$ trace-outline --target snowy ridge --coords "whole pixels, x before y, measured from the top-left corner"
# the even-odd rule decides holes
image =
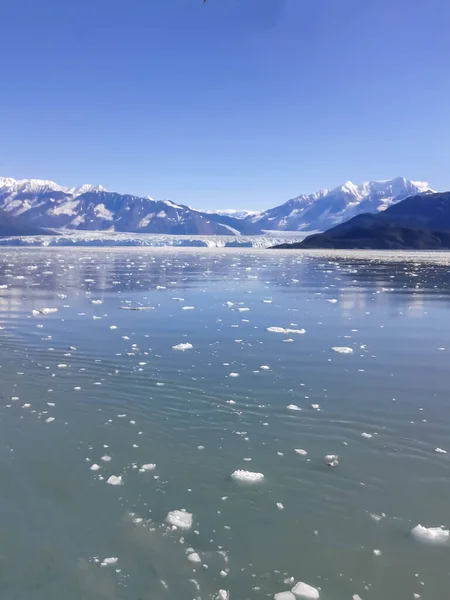
[[[412,195],[433,192],[426,182],[412,181],[400,177],[395,179],[380,181],[371,181],[356,185],[349,181],[334,189],[330,190],[324,189],[314,194],[298,196],[281,205],[248,218],[254,223],[260,225],[263,229],[292,230],[325,230],[343,222],[359,214],[367,212],[374,213],[384,210],[390,206]]]
[[[261,212],[233,209],[210,211],[200,211],[171,201],[111,192],[99,185],[94,186],[89,184],[71,188],[63,187],[52,181],[35,179],[17,180],[10,178],[0,178],[0,235],[22,235],[41,233],[45,230],[74,230],[184,235],[223,235],[227,236],[260,235],[266,231],[322,231],[364,212],[376,213],[410,196],[433,191],[426,182],[412,181],[400,177],[392,180],[364,182],[358,186],[349,181],[332,190],[325,189],[313,194],[299,196],[271,209]]]

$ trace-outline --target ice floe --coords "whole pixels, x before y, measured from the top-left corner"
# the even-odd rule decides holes
[[[333,467],[337,467],[339,463],[338,456],[339,455],[330,454],[325,456],[324,461],[327,466]]]
[[[118,486],[123,485],[123,481],[122,476],[119,475],[119,476],[112,475],[108,478],[107,483],[111,485]]]
[[[272,326],[267,328],[268,333],[269,332],[275,333],[290,334],[302,334],[306,333],[306,329],[295,329],[285,328],[274,326]]]
[[[330,348],[335,352],[345,354],[349,354],[353,353],[353,349],[352,348],[343,346],[344,347],[337,346]]]
[[[449,540],[450,536],[450,531],[441,527],[425,527],[419,524],[411,530],[412,536],[418,541],[425,543],[439,545],[447,544]]]
[[[116,564],[118,562],[118,558],[116,557],[107,557],[106,559],[105,557],[101,563],[101,566],[105,566],[112,565]]]
[[[296,405],[295,404],[291,404],[286,407],[288,410],[295,411],[301,411],[302,409]]]
[[[318,599],[320,595],[318,590],[310,585],[303,582],[299,582],[291,590],[295,597],[303,599],[314,600]]]
[[[180,529],[187,530],[192,527],[193,519],[193,515],[184,509],[171,511],[167,514],[166,518],[166,522],[171,525]]]
[[[239,469],[231,473],[231,478],[237,481],[245,483],[256,483],[262,481],[264,478],[264,474],[257,472],[253,472],[245,470]]]
[[[173,350],[182,351],[188,350],[193,348],[193,346],[191,343],[185,342],[187,343],[180,343],[176,345],[172,346],[172,348]]]

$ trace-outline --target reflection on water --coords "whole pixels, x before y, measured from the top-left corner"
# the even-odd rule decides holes
[[[0,257],[0,431],[1,519],[0,590],[2,598],[147,600],[189,598],[269,598],[303,580],[318,589],[325,600],[414,598],[445,598],[448,585],[447,547],[421,544],[409,534],[414,525],[448,526],[450,415],[448,409],[449,365],[449,283],[447,255],[362,256],[279,252],[10,249]],[[184,509],[193,516],[191,529],[172,531],[165,521],[170,511]],[[238,469],[265,474],[262,482],[244,485],[229,476]],[[332,470],[323,463],[325,454],[339,454],[339,466]],[[351,348],[349,355],[332,352],[335,346]],[[285,334],[266,331],[268,327],[284,328]],[[58,309],[43,315],[43,308]]]

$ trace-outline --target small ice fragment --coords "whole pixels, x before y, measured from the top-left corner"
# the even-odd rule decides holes
[[[362,434],[361,432],[361,437],[363,437],[369,439],[373,437],[373,435],[369,433],[363,432]]]
[[[313,410],[318,410],[320,409],[320,405],[318,404],[311,404],[311,408],[315,409]]]
[[[217,600],[229,600],[229,592],[226,590],[220,589],[217,596]]]
[[[108,328],[111,330],[116,330],[117,328],[117,326],[113,325],[112,325]]]
[[[101,467],[97,464],[93,464],[90,468],[90,470],[94,471],[98,471]]]
[[[327,466],[333,467],[337,467],[339,463],[338,459],[338,455],[330,454],[331,455],[326,455],[324,461]]]
[[[195,307],[193,306],[184,306],[183,305],[182,310],[194,310]]]
[[[196,563],[201,563],[201,558],[198,553],[194,552],[190,553],[187,557],[191,562]]]
[[[283,510],[284,509],[284,505],[280,502],[277,502],[276,505],[279,510]]]
[[[154,470],[156,468],[156,464],[144,464],[140,467],[139,472],[146,472]]]
[[[105,455],[101,457],[101,460],[105,462],[107,462],[111,461],[111,457],[109,455]]]
[[[302,409],[296,405],[295,404],[291,404],[286,407],[288,410],[295,411],[301,411]]]
[[[175,510],[169,512],[166,518],[166,522],[171,525],[178,528],[186,530],[192,528],[193,519],[193,515],[184,509],[180,510]]]
[[[270,367],[266,365],[261,365],[260,368],[260,370],[270,370]]]
[[[67,368],[67,364],[61,363],[62,364],[58,364],[57,367],[60,368]]]
[[[319,598],[319,591],[315,588],[303,582],[299,582],[292,588],[292,592],[296,597],[311,600],[315,600]]]
[[[109,558],[104,558],[102,562],[101,561],[101,566],[103,566],[112,565],[117,563],[118,559],[117,557],[107,557]]]
[[[200,450],[204,450],[205,447],[202,445],[200,445],[196,447],[198,448],[196,449]]]
[[[109,477],[107,481],[108,484],[118,486],[123,484],[122,476],[117,476],[113,475]]]
[[[234,377],[239,377],[239,373],[238,373],[233,372],[229,374],[229,377],[236,378]]]
[[[447,454],[447,451],[438,447],[435,450],[436,453]]]
[[[46,419],[46,423],[50,423],[54,421],[56,419],[53,417],[49,417]]]
[[[338,302],[338,300],[336,299],[327,299],[327,302],[332,303],[333,303],[333,304]]]
[[[264,478],[264,474],[256,472],[246,471],[247,470],[238,469],[231,474],[231,478],[238,481],[245,483],[254,483],[262,481]]]
[[[379,556],[381,555],[381,551],[379,549],[375,549],[374,548],[373,553],[375,556]]]
[[[274,596],[274,600],[295,600],[295,598],[294,594],[290,591],[283,591],[285,592],[280,592],[275,594]]]
[[[419,524],[411,530],[412,536],[418,541],[425,543],[440,545],[445,544],[449,541],[450,534],[449,530],[447,530],[441,527],[432,527],[428,528],[423,526]]]
[[[233,405],[237,403],[233,400],[227,400],[226,403],[232,405]]]
[[[362,598],[357,594],[355,594],[352,596],[352,600],[362,600]]]
[[[180,351],[184,351],[190,349],[194,348],[193,347],[191,343],[180,343],[171,347],[174,350]]]
[[[307,455],[307,451],[303,449],[295,449],[295,451],[298,455],[305,456]]]
[[[275,333],[290,334],[288,333],[297,334],[303,334],[307,331],[304,329],[295,329],[285,328],[274,326],[270,327],[268,327],[267,330],[269,332]]]
[[[332,347],[331,349],[334,351],[338,353],[348,354],[353,353],[353,349],[349,347],[340,347],[336,346],[338,347]]]
[[[58,310],[57,308],[41,308],[43,309],[33,310],[32,313],[35,316],[39,314],[45,314],[43,315],[51,314],[59,311]]]

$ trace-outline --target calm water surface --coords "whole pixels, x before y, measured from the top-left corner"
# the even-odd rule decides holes
[[[409,533],[418,523],[428,527],[450,526],[450,455],[435,449],[450,450],[450,257],[444,253],[426,261],[421,255],[327,256],[266,251],[40,250],[3,249],[0,259],[0,477],[0,595],[1,599],[66,600],[172,600],[222,598],[233,600],[269,598],[302,580],[318,589],[322,600],[447,599],[450,582],[450,546],[423,544]],[[190,530],[172,530],[165,521],[169,512],[183,509],[194,516]],[[237,468],[264,474],[263,481],[247,485],[229,477]],[[325,454],[338,454],[339,466],[334,469],[324,465]],[[266,331],[272,326],[306,333]],[[352,348],[351,354],[336,353],[332,347]],[[179,344],[193,345],[183,352],[172,348]],[[51,314],[33,313],[45,308],[58,309]]]

